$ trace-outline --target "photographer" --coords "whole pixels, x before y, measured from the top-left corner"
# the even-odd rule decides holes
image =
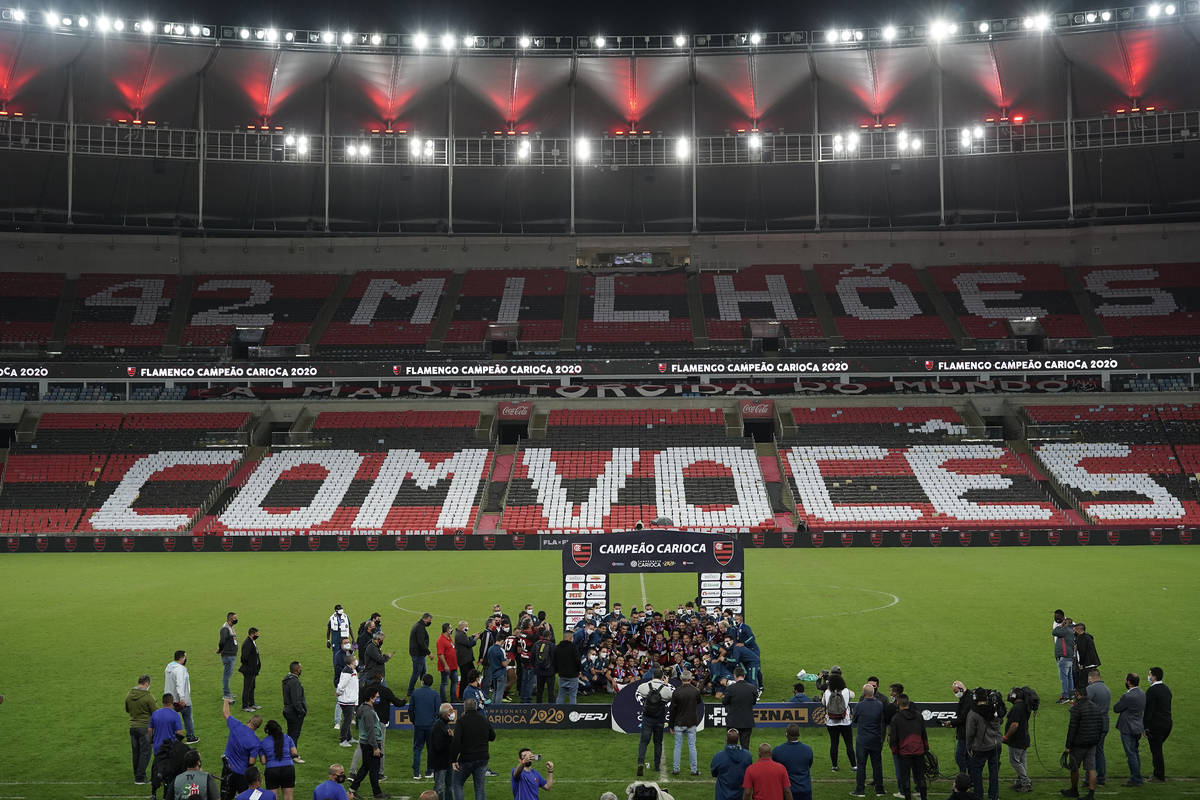
[[[512,771],[510,777],[514,800],[538,800],[540,789],[552,790],[554,780],[554,763],[547,760],[546,765],[547,778],[543,776],[533,767],[533,763],[541,756],[535,756],[529,748],[520,748],[518,764]]]

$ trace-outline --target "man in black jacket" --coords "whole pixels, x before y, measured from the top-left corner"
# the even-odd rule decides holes
[[[699,775],[696,742],[696,734],[699,723],[699,709],[701,701],[701,694],[695,683],[694,675],[689,670],[684,670],[680,677],[682,685],[672,693],[669,716],[674,734],[674,747],[672,775],[679,775],[683,740],[686,735],[688,747],[690,771],[692,775]]]
[[[535,701],[539,704],[543,702],[551,702],[554,696],[555,668],[555,655],[556,647],[553,637],[553,631],[548,628],[539,628],[538,638],[534,646],[533,654],[536,677]]]
[[[259,709],[262,707],[256,704],[254,695],[256,678],[261,669],[261,661],[256,642],[259,636],[258,628],[251,627],[242,645],[241,650],[239,671],[243,674],[243,684],[242,707],[243,712],[251,712]]]
[[[411,696],[419,680],[426,672],[426,658],[430,653],[428,628],[432,623],[433,616],[429,613],[424,613],[414,624],[410,630],[409,645],[409,650],[412,661],[412,671],[406,695]]]
[[[377,631],[365,648],[360,649],[361,658],[360,671],[364,684],[373,683],[381,683],[385,680],[386,672],[386,663],[395,653],[385,654],[381,652],[385,637],[382,631]]]
[[[1086,771],[1088,788],[1085,800],[1094,800],[1094,792],[1097,784],[1096,761],[1096,748],[1101,739],[1103,722],[1099,711],[1087,696],[1086,684],[1077,683],[1075,687],[1075,701],[1070,712],[1065,751],[1069,755],[1071,767],[1071,787],[1060,791],[1063,796],[1078,798],[1079,776],[1080,766]]]
[[[578,651],[571,638],[564,634],[564,638],[555,647],[554,659],[555,671],[559,681],[559,688],[556,700],[557,704],[576,704],[579,685],[580,664]]]
[[[1077,666],[1074,682],[1075,686],[1087,686],[1089,672],[1094,669],[1098,669],[1101,663],[1094,641],[1094,637],[1086,632],[1086,625],[1082,622],[1076,622],[1074,626],[1074,636]]]
[[[758,691],[755,685],[745,680],[745,670],[740,665],[734,669],[734,682],[727,686],[722,702],[726,709],[726,717],[725,724],[727,729],[737,729],[739,734],[739,744],[744,750],[751,751],[750,740],[754,724],[754,714],[753,710],[758,698]]]
[[[960,773],[968,773],[968,761],[966,737],[966,722],[974,704],[972,694],[966,691],[965,683],[955,680],[952,685],[952,690],[957,699],[957,705],[955,717],[944,724],[955,728],[956,747],[955,752],[955,761]]]
[[[289,673],[282,681],[283,703],[283,713],[287,726],[287,735],[291,737],[294,743],[298,746],[302,727],[307,711],[304,689],[299,679],[302,671],[302,667],[299,661],[292,661],[289,666]],[[293,759],[300,763],[304,763],[297,759]]]
[[[440,798],[447,799],[454,795],[450,783],[452,773],[451,766],[451,750],[453,734],[449,725],[454,719],[454,707],[448,703],[442,703],[429,735],[428,744],[428,768],[433,772],[434,790]]]
[[[455,630],[453,638],[457,661],[459,675],[464,678],[476,664],[473,649],[477,641],[477,637],[469,634],[469,623],[464,620],[460,620]],[[458,688],[460,693],[455,699],[460,699],[465,688],[466,680],[460,680]]]
[[[234,628],[238,621],[236,612],[229,611],[225,622],[221,627],[219,633],[219,642],[216,652],[222,660],[222,671],[223,697],[233,699],[230,683],[238,650],[238,643]]]
[[[1172,708],[1172,692],[1163,682],[1163,671],[1161,667],[1150,667],[1149,672],[1150,684],[1145,693],[1145,707],[1143,715],[1143,724],[1145,734],[1152,758],[1153,772],[1150,783],[1165,783],[1165,765],[1163,757],[1163,744],[1169,736],[1173,727]]]
[[[469,699],[464,702],[464,711],[454,728],[450,751],[451,766],[454,771],[453,779],[455,796],[462,797],[467,778],[473,779],[476,800],[485,800],[486,776],[490,756],[489,743],[495,740],[495,732],[491,724],[479,710],[478,705],[474,700]]]

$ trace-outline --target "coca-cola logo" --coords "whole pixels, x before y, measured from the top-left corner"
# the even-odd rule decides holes
[[[528,403],[500,403],[498,408],[499,414],[502,418],[523,420],[527,419],[531,416],[532,404]]]
[[[764,403],[750,404],[743,405],[742,410],[743,414],[764,414],[769,413],[769,407],[767,403],[763,402]]]

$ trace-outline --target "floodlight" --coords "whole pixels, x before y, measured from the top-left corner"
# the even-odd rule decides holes
[[[12,13],[12,17],[15,22],[21,23],[26,21],[26,13],[21,9],[14,9]]]
[[[1038,31],[1044,31],[1048,29],[1050,25],[1050,17],[1046,14],[1039,14],[1034,19],[1034,25]]]
[[[902,151],[907,150],[909,145],[909,140],[907,131],[902,130],[898,132],[897,143],[898,149]]]
[[[684,136],[677,139],[675,146],[675,153],[677,160],[684,161],[688,159],[690,155],[690,140]]]
[[[359,156],[362,158],[369,158],[371,154],[371,149],[369,143],[364,142],[359,145]]]
[[[248,40],[250,37],[250,30],[246,28],[241,28],[238,33],[239,38],[243,40]]]
[[[526,160],[529,158],[531,151],[531,142],[527,139],[522,139],[518,148],[518,158],[522,160]]]
[[[859,41],[859,42],[863,41],[864,37],[864,31],[860,30],[854,30],[854,37],[855,41]]]
[[[688,42],[687,36],[681,34],[675,35],[674,42],[676,47],[685,47]]]
[[[43,22],[47,25],[52,26],[57,24],[59,19],[57,12],[51,11],[46,11],[43,16]]]
[[[346,147],[346,153],[349,158],[353,158],[357,156],[358,152],[358,149],[355,143],[349,143]]]
[[[837,41],[838,35],[837,31],[833,29],[828,29],[825,34],[825,39],[827,43],[834,43]]]
[[[321,34],[322,42],[326,44],[333,44],[335,37],[334,33],[331,31],[326,31]]]
[[[114,31],[118,32],[122,32],[125,28],[125,23],[123,19],[117,19],[112,22],[112,27]]]
[[[846,143],[847,152],[855,152],[858,146],[859,140],[858,134],[852,133],[847,136]]]
[[[1103,22],[1109,22],[1112,17],[1111,11],[1101,11],[1100,17]]]
[[[750,44],[756,46],[760,44],[762,40],[761,34],[755,32],[750,35],[749,40]]]
[[[977,125],[974,128],[972,132],[974,139],[982,139],[984,135],[984,131],[982,127]]]
[[[475,43],[475,37],[472,35],[467,35],[463,37],[462,44],[463,48],[472,48]]]
[[[77,18],[77,23],[79,27],[84,29],[88,28],[90,24],[90,19],[86,16],[81,16]],[[1172,14],[1173,12],[1167,12]]]
[[[409,146],[411,155],[414,157],[420,157],[422,150],[422,142],[419,137],[414,136],[410,141]]]
[[[897,30],[894,25],[888,25],[883,28],[882,36],[885,41],[892,41],[896,38]]]
[[[428,46],[428,37],[425,33],[419,32],[413,36],[413,45],[417,50],[421,50]]]
[[[589,160],[591,155],[591,147],[589,139],[580,137],[577,142],[575,154],[577,162],[585,162]]]
[[[752,150],[757,150],[761,148],[761,136],[757,133],[752,133],[748,138],[748,147]]]
[[[265,40],[265,30],[261,29],[255,29],[253,33],[256,40],[261,41]]]
[[[922,142],[919,137],[915,137],[909,140],[909,145],[910,149],[914,151],[919,151],[922,146]]]
[[[456,40],[452,33],[444,33],[440,40],[441,47],[446,51],[453,50],[455,46]]]
[[[840,134],[834,136],[833,141],[833,149],[835,153],[840,153],[844,150],[843,138]]]
[[[1033,17],[1025,17],[1023,20],[1023,27],[1027,30],[1033,29],[1035,23]]]
[[[594,45],[599,49],[603,49],[606,45],[606,38],[603,36],[596,36],[593,41]]]
[[[985,34],[989,32],[990,28],[990,24],[985,21],[978,23],[977,29],[979,33]]]
[[[353,34],[349,32],[344,32],[341,37],[341,41],[343,45],[349,45],[353,43],[355,38]]]
[[[1176,12],[1176,7],[1174,3],[1169,3],[1163,6],[1163,10],[1164,14],[1168,16],[1173,16]],[[81,24],[83,24],[83,19],[81,19]]]
[[[181,36],[185,34],[185,27],[181,24],[175,24],[173,27],[172,32],[174,35]]]
[[[383,40],[381,35],[377,33],[371,35],[370,40],[372,46],[379,46]]]
[[[296,148],[297,155],[306,155],[308,151],[308,140],[306,136],[302,136],[297,139]]]
[[[435,149],[435,144],[432,139],[424,141],[423,148],[423,152],[426,157],[429,158],[433,157]]]
[[[139,29],[143,34],[150,35],[154,34],[154,23],[149,20],[143,20],[142,22],[138,23]]]
[[[277,30],[272,28],[267,28],[264,33],[266,40],[270,42],[274,42],[278,41],[279,35]]]
[[[1156,3],[1147,6],[1147,16],[1151,18],[1155,18],[1159,16],[1162,9],[1160,5]]]
[[[285,138],[285,146],[295,146],[295,137],[289,134]]]
[[[284,33],[284,40],[288,42],[293,42],[295,38],[295,33],[292,31],[288,31]]]
[[[532,42],[531,37],[523,35],[518,40],[519,47],[523,49],[527,49],[531,46]]]
[[[1087,12],[1085,15],[1086,22],[1090,24],[1096,22],[1097,18],[1097,14],[1094,12]]]
[[[851,30],[847,29],[843,29],[840,34],[841,41],[846,42],[851,40],[853,35]]]
[[[97,20],[97,28],[100,32],[105,33],[109,32],[112,28],[112,21],[106,16],[100,16]]]
[[[950,33],[950,28],[949,24],[941,20],[936,20],[930,27],[930,36],[936,41],[940,41],[946,38]]]

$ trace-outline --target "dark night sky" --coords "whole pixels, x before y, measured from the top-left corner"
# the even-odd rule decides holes
[[[267,0],[251,3],[234,0],[60,0],[55,10],[94,14],[102,9],[111,15],[137,19],[147,14],[152,18],[227,24],[413,32],[420,29],[432,34],[448,29],[459,33],[492,34],[538,33],[547,35],[600,33],[617,34],[812,29],[831,27],[879,27],[888,22],[918,24],[940,15],[952,20],[1023,14],[1049,9],[1030,0],[907,0],[891,3],[878,0],[820,3],[759,2],[752,3],[670,0],[606,0],[514,3],[491,0],[419,0],[407,3],[363,2],[331,2],[327,0]],[[25,0],[34,8],[38,0]]]

